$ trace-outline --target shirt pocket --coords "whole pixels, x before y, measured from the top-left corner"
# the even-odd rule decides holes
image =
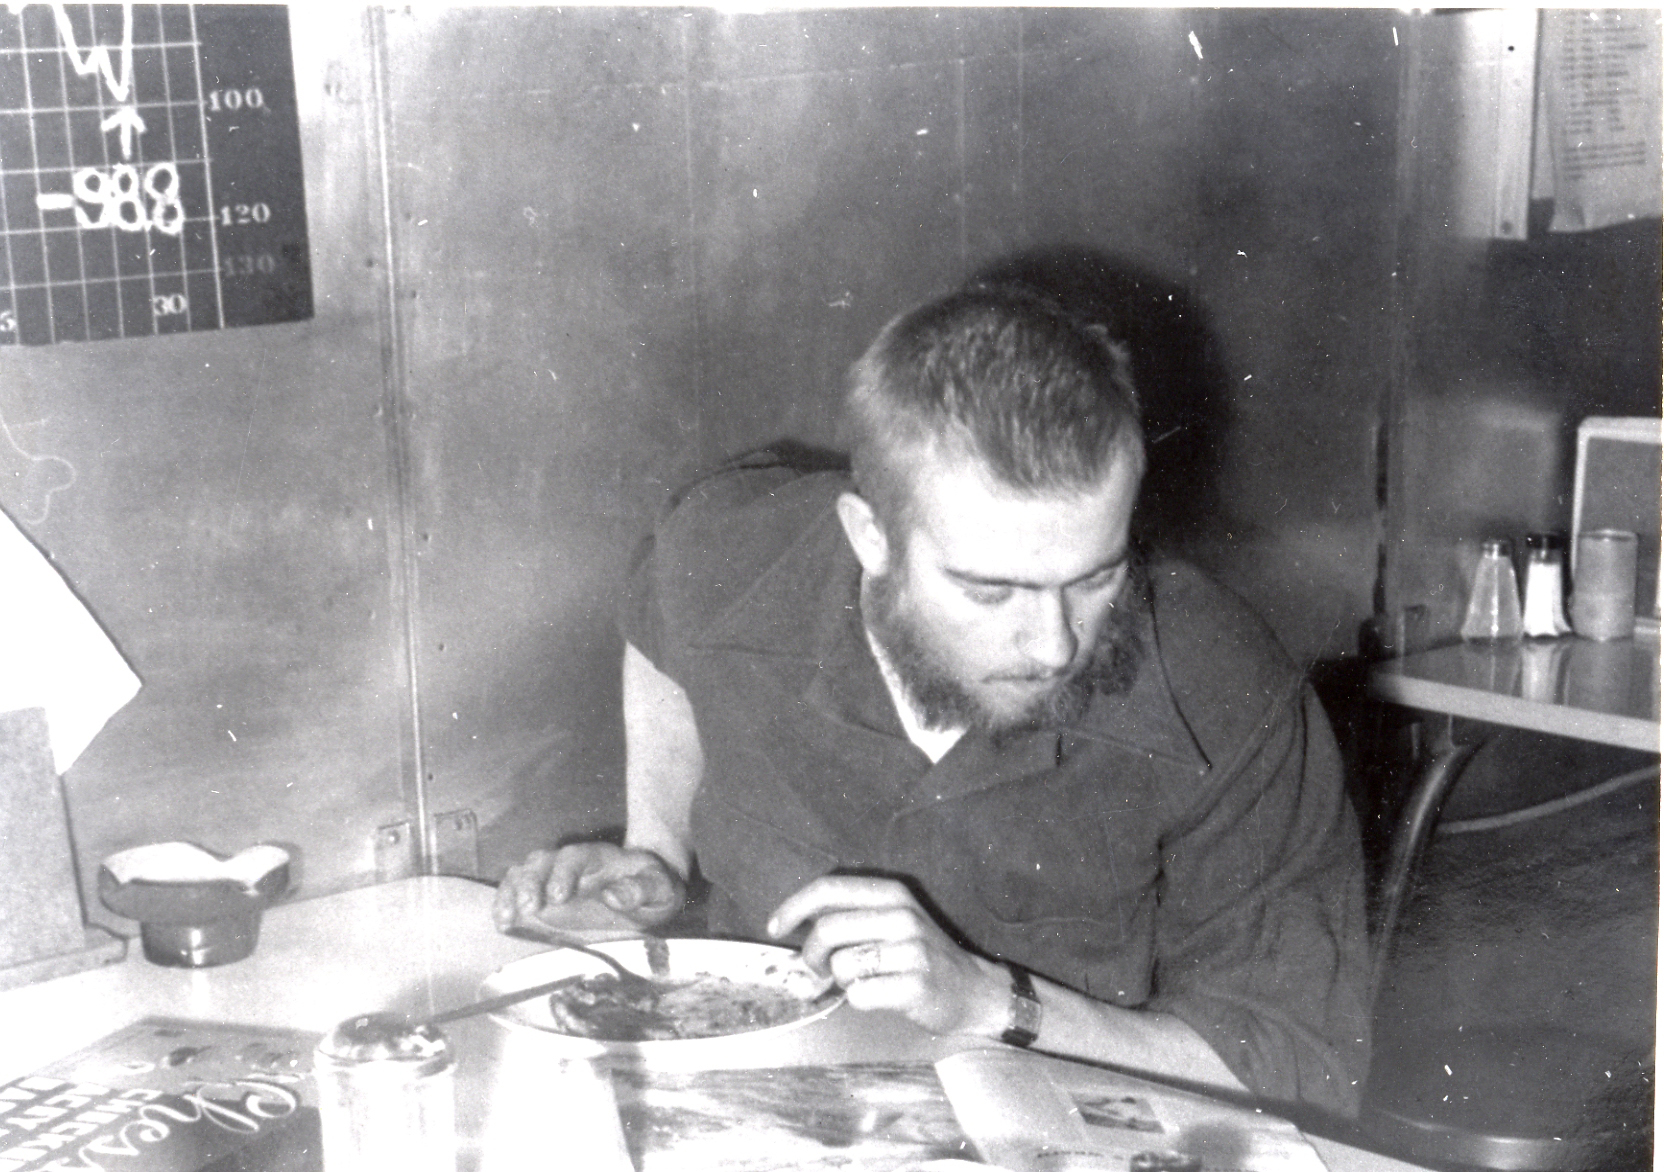
[[[1011,928],[1071,924],[1100,944],[1123,943],[1132,925],[1147,913],[1159,866],[1155,842],[1141,833],[1136,817],[1117,825],[1107,825],[1096,802],[1055,804],[1031,799],[1026,802],[990,802],[981,810],[969,811],[961,823],[962,863],[968,870],[978,904],[995,923]]]
[[[988,837],[972,870],[975,907],[962,913],[969,930],[985,950],[1018,962],[1088,995],[1126,1005],[1137,1005],[1148,996],[1153,954],[1153,927],[1156,898],[1153,861],[1145,866],[1134,853],[1106,851],[1099,836],[1084,825],[1091,819],[1079,818],[1063,825]]]

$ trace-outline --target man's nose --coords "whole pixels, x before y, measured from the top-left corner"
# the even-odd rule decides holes
[[[1067,602],[1059,592],[1036,591],[1032,597],[1021,639],[1021,649],[1038,668],[1054,673],[1063,671],[1073,662],[1078,646],[1078,639]]]

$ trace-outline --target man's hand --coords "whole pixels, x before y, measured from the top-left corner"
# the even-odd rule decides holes
[[[776,938],[788,935],[805,922],[814,921],[801,951],[809,967],[836,980],[856,1009],[895,1009],[934,1034],[972,1033],[995,1038],[1007,1027],[1010,979],[1004,969],[957,946],[918,903],[904,885],[894,880],[853,876],[827,876],[814,880],[782,902],[769,918],[768,931]]]
[[[534,850],[523,863],[509,869],[500,883],[493,909],[493,920],[499,930],[506,930],[524,921],[542,921],[555,926],[581,927],[622,926],[648,929],[670,920],[683,905],[685,883],[657,855],[649,851],[597,842],[569,845],[556,851]]]

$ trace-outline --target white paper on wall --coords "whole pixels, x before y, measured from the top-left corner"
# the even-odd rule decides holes
[[[1549,9],[1542,14],[1537,155],[1548,167],[1538,167],[1538,185],[1547,179],[1553,190],[1534,193],[1554,197],[1553,232],[1595,229],[1661,214],[1661,152],[1660,148],[1661,14],[1657,8],[1587,10]]]
[[[115,713],[137,693],[141,683],[112,641],[54,566],[4,512],[0,510],[0,713],[36,707],[45,710],[55,769],[61,776]]]

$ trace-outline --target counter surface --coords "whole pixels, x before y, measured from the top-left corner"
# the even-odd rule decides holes
[[[506,963],[543,950],[544,946],[499,935],[490,925],[491,887],[462,878],[421,877],[275,906],[264,917],[260,942],[251,958],[215,969],[170,969],[148,963],[135,944],[123,962],[0,993],[0,1011],[6,1024],[6,1045],[0,1048],[0,1080],[20,1077],[149,1014],[323,1031],[355,1013],[387,1008],[425,1015],[473,1001],[481,979]],[[859,1012],[845,1006],[811,1027],[791,1032],[748,1066],[935,1060],[959,1047],[924,1033],[893,1014]],[[503,1029],[486,1018],[470,1018],[444,1027],[459,1059],[458,1112],[463,1139],[463,1167],[484,1166],[477,1146],[494,1079],[507,1054],[513,1062],[539,1061],[534,1050],[510,1054]],[[1322,1137],[1310,1141],[1333,1172],[1407,1172],[1413,1166]],[[1067,1069],[1071,1084],[1092,1076],[1094,1068],[1023,1054],[1022,1059]]]

